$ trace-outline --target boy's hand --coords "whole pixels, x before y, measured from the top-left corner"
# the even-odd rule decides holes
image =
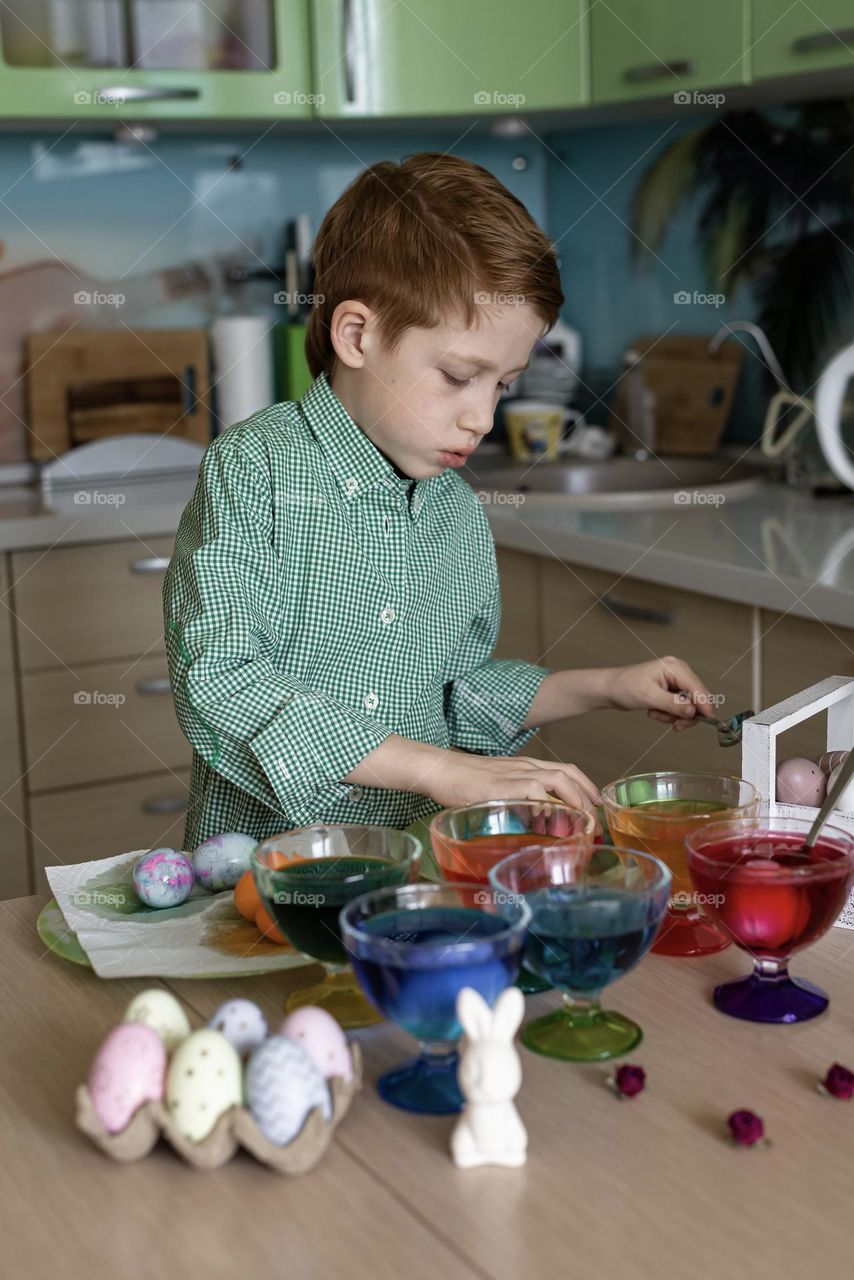
[[[622,709],[646,709],[650,718],[672,725],[676,732],[691,728],[699,714],[715,720],[716,714],[711,693],[688,665],[678,657],[668,656],[647,662],[616,669],[612,686],[613,706]]]
[[[435,800],[446,808],[470,805],[491,800],[546,800],[554,797],[576,808],[594,810],[601,800],[601,794],[593,782],[577,766],[521,756],[505,757],[480,756],[452,750],[440,753],[448,759],[438,763],[435,773],[431,772],[429,785],[423,788]]]

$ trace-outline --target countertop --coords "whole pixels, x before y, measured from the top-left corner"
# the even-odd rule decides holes
[[[717,507],[696,500],[652,509],[573,509],[571,502],[528,496],[515,507],[494,500],[484,503],[497,545],[710,595],[844,626],[854,626],[854,494],[816,498],[769,479],[754,496],[730,498]],[[92,492],[89,503],[75,502],[71,492],[47,506],[38,488],[23,486],[0,487],[0,551],[173,534],[194,486],[194,478],[181,477],[154,485],[139,483],[121,489],[110,486]]]
[[[412,1054],[413,1041],[387,1023],[357,1032],[365,1059],[365,1083],[318,1168],[301,1178],[282,1179],[240,1153],[218,1172],[196,1173],[162,1144],[136,1165],[116,1166],[73,1127],[74,1093],[104,1036],[142,986],[163,985],[182,1000],[194,1026],[202,1025],[223,1000],[241,995],[257,1001],[275,1026],[288,990],[316,979],[317,969],[226,981],[102,980],[45,952],[34,931],[40,898],[0,902],[0,959],[7,989],[0,1011],[0,1138],[5,1178],[0,1221],[5,1271],[35,1280],[157,1280],[186,1273],[213,1279],[237,1276],[329,1280],[347,1275],[382,1280],[512,1280],[569,1274],[577,1280],[659,1280],[663,1275],[708,1280],[775,1280],[782,1275],[847,1280],[851,1274],[850,1171],[854,1157],[854,1103],[822,1098],[815,1084],[834,1060],[854,1067],[854,990],[849,978],[853,933],[836,928],[796,959],[795,971],[823,985],[832,998],[828,1014],[799,1026],[768,1027],[727,1019],[708,1002],[712,984],[746,972],[749,961],[736,949],[690,961],[650,955],[610,992],[607,1003],[640,1021],[646,1037],[630,1057],[647,1071],[647,1091],[631,1101],[618,1101],[604,1084],[613,1064],[576,1065],[543,1058],[520,1047],[524,1081],[516,1105],[529,1134],[529,1160],[523,1169],[456,1170],[447,1153],[453,1118],[415,1116],[382,1103],[374,1089],[377,1074]],[[772,1146],[736,1149],[724,1138],[726,1116],[742,1106],[761,1114]],[[527,1000],[528,1017],[553,1008],[558,997],[552,993]]]

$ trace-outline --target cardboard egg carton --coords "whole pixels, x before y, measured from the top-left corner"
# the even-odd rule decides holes
[[[332,1109],[332,1121],[326,1121],[319,1106],[310,1111],[299,1133],[291,1142],[281,1147],[263,1136],[247,1107],[233,1107],[222,1114],[208,1136],[199,1142],[190,1141],[177,1130],[165,1105],[159,1100],[146,1102],[134,1114],[125,1129],[118,1133],[110,1133],[104,1128],[95,1111],[88,1085],[79,1085],[76,1094],[76,1125],[106,1154],[118,1162],[134,1162],[147,1156],[162,1137],[188,1163],[198,1170],[216,1169],[228,1162],[241,1146],[260,1162],[281,1175],[296,1176],[307,1172],[317,1164],[330,1144],[334,1131],[347,1112],[354,1096],[362,1088],[363,1070],[360,1046],[354,1042],[350,1047],[353,1065],[353,1080],[348,1082],[337,1076],[329,1080]]]

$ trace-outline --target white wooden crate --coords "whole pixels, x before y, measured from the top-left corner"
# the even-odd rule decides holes
[[[827,713],[826,751],[854,749],[854,678],[842,676],[831,676],[761,712],[743,724],[741,776],[756,787],[772,816],[814,818],[817,812],[816,807],[777,803],[776,798],[777,739],[779,734],[820,713]],[[839,927],[854,929],[854,891],[835,924]],[[835,810],[831,821],[854,833],[854,811]]]

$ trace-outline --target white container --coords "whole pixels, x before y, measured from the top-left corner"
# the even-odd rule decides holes
[[[827,712],[826,751],[854,749],[854,679],[846,676],[831,676],[759,713],[744,723],[742,733],[742,753],[741,776],[756,787],[771,816],[803,818],[811,822],[819,811],[816,807],[779,803],[776,799],[777,739],[782,733],[820,713]],[[854,811],[834,810],[830,821],[854,834]],[[836,926],[854,929],[854,891],[836,922]]]

